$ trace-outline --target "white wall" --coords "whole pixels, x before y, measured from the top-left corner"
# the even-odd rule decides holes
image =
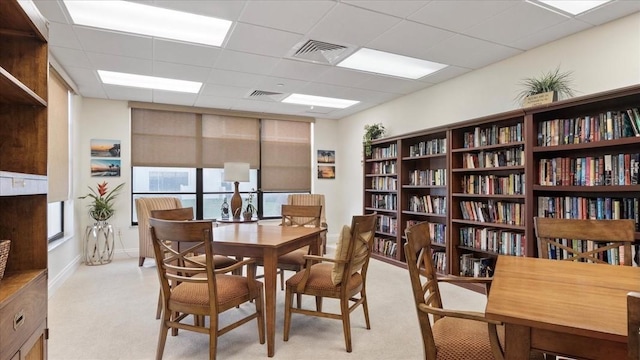
[[[312,193],[325,194],[325,214],[327,218],[328,229],[327,240],[327,246],[333,246],[337,241],[337,235],[341,229],[341,225],[340,213],[333,209],[341,206],[342,200],[338,191],[339,185],[346,181],[357,181],[361,182],[361,179],[350,179],[336,171],[336,179],[318,179],[316,174],[317,166],[317,150],[336,150],[336,167],[346,159],[346,155],[337,150],[339,145],[338,126],[339,121],[335,120],[318,119],[313,125],[314,137],[312,147]]]
[[[388,135],[397,135],[413,131],[462,121],[516,109],[517,105],[513,100],[520,90],[518,84],[523,78],[535,76],[553,70],[560,64],[561,71],[573,71],[573,87],[579,96],[640,83],[640,12],[616,21],[573,35],[506,60],[466,74],[418,92],[340,120],[338,134],[342,135],[339,142],[338,151],[342,156],[336,172],[341,175],[340,192],[343,202],[330,211],[341,212],[340,221],[347,224],[352,214],[362,214],[362,181],[347,181],[343,179],[362,179],[363,169],[361,161],[362,136],[365,124],[384,123]]]

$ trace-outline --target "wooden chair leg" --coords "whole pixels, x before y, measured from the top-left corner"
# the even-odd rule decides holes
[[[255,302],[256,310],[258,317],[257,321],[258,325],[258,329],[260,345],[265,343],[265,319],[263,302],[264,302],[263,288],[259,286],[259,294]]]
[[[318,296],[316,296],[316,311],[321,312],[322,310],[322,302],[323,298]]]
[[[162,359],[166,341],[169,329],[170,328],[166,325],[169,320],[165,315],[161,321],[157,347],[156,354],[156,360],[160,360]]]
[[[363,300],[362,304],[363,308],[366,326],[366,329],[370,330],[371,329],[370,324],[370,322],[368,310],[368,305],[366,295],[364,289],[361,292],[361,297]]]
[[[163,306],[162,293],[160,289],[158,300],[156,316],[156,319],[160,319]]]
[[[351,335],[350,328],[350,317],[349,304],[349,300],[343,298],[340,302],[341,311],[343,327],[346,349],[347,353],[352,353]]]
[[[281,289],[282,290],[284,290],[285,286],[284,270],[282,269],[279,270],[280,275]]]
[[[291,288],[287,287],[285,295],[285,315],[284,319],[283,340],[288,342],[291,322],[291,310],[293,299],[293,294]]]
[[[146,257],[139,257],[139,267],[143,266],[145,258]]]

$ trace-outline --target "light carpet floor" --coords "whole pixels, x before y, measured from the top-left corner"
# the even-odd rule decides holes
[[[110,264],[99,266],[81,266],[49,299],[48,325],[50,332],[47,357],[52,360],[133,359],[155,359],[159,322],[155,317],[158,294],[158,281],[155,265],[148,259],[143,267],[137,267],[137,258],[116,259]],[[372,259],[369,267],[367,291],[371,324],[371,330],[366,330],[362,308],[356,309],[351,315],[353,353],[346,353],[341,321],[293,314],[289,342],[282,341],[284,310],[284,291],[278,290],[277,298],[275,359],[291,360],[306,359],[423,359],[423,350],[407,270]],[[267,358],[267,346],[259,344],[255,320],[220,337],[218,341],[217,359],[242,359]],[[208,359],[208,336],[181,330],[177,337],[168,336],[163,359]],[[453,285],[441,284],[444,306],[450,308],[484,311],[486,296]],[[325,299],[323,305],[326,310],[338,310],[337,300]],[[313,298],[304,298],[303,306],[311,307],[314,303]],[[232,309],[222,316],[223,321],[233,314],[238,309]]]

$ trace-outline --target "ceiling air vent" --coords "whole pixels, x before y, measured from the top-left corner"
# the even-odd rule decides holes
[[[281,99],[285,94],[277,92],[268,91],[262,90],[253,90],[247,97],[247,98],[271,101],[280,101]]]
[[[309,40],[293,48],[296,49],[290,57],[294,58],[318,63],[329,64],[335,64],[349,52],[349,48],[346,46],[335,44],[314,40]]]

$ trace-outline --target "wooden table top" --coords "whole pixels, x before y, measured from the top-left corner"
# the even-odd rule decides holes
[[[591,337],[626,342],[627,324],[626,294],[631,291],[640,291],[640,268],[636,267],[606,265],[510,256],[499,256],[486,308],[486,317],[504,322]]]
[[[259,247],[277,247],[290,241],[304,237],[317,235],[324,230],[320,228],[306,227],[296,227],[269,225],[260,225],[248,223],[236,223],[228,225],[222,226],[214,228],[213,238],[214,242],[225,243],[229,245],[236,244],[245,246],[249,245]]]

